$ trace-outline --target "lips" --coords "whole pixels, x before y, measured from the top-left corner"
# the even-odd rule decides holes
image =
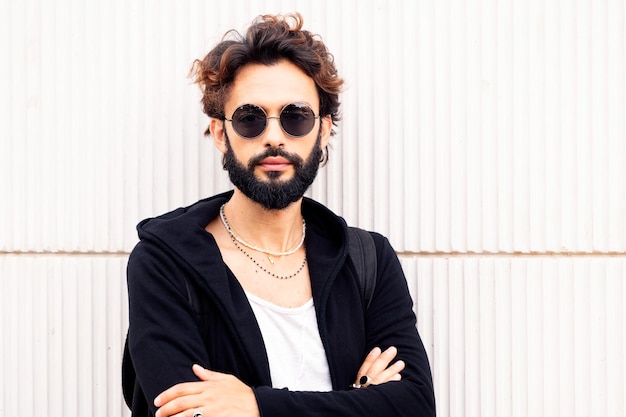
[[[267,157],[260,161],[258,165],[267,171],[280,171],[285,169],[291,165],[291,162],[287,159],[283,157]]]

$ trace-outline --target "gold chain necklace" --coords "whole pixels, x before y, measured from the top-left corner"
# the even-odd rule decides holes
[[[276,263],[273,257],[287,256],[296,253],[301,248],[304,243],[306,232],[306,225],[304,217],[302,221],[302,237],[298,244],[292,249],[284,252],[267,250],[248,243],[234,233],[225,215],[225,208],[226,202],[220,208],[219,214],[223,225],[230,235],[231,239],[248,248],[264,254],[267,256],[269,262],[273,265]]]

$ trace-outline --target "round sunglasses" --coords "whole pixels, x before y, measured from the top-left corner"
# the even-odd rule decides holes
[[[254,104],[245,104],[237,108],[230,119],[223,119],[232,123],[233,128],[238,135],[247,139],[253,139],[261,135],[266,129],[268,119],[279,119],[282,130],[288,135],[292,137],[301,137],[310,133],[315,125],[315,119],[319,118],[310,107],[302,103],[291,103],[283,107],[279,116],[268,116],[263,108]]]

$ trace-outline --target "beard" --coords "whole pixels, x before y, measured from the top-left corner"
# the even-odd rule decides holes
[[[224,169],[228,171],[229,177],[234,186],[238,188],[243,194],[260,205],[267,210],[281,210],[301,199],[316,177],[323,154],[321,147],[321,131],[320,131],[313,149],[305,161],[298,155],[287,152],[280,148],[269,148],[262,153],[252,158],[249,162],[247,167],[238,161],[234,153],[226,134],[226,146],[227,150],[224,156],[223,165]],[[267,173],[268,180],[260,180],[254,173],[256,166],[266,157],[283,157],[291,163],[295,171],[293,177],[287,180],[280,179],[282,172],[271,171]]]

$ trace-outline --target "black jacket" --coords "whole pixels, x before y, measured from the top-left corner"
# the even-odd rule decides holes
[[[334,392],[298,392],[272,388],[268,362],[261,333],[243,290],[223,261],[214,239],[204,228],[218,213],[220,206],[230,198],[231,193],[224,193],[152,219],[143,220],[138,227],[140,241],[131,253],[128,265],[129,327],[127,342],[132,362],[125,360],[123,372],[125,396],[132,396],[133,416],[150,415],[156,411],[151,402],[159,393],[177,383],[197,380],[191,369],[192,364],[197,363],[209,369],[232,374],[253,387],[262,417],[297,416],[433,416],[435,412],[433,388],[428,359],[417,331],[412,302],[398,258],[387,240],[379,234],[372,233],[377,251],[377,283],[369,308],[365,307],[353,264],[347,258],[347,227],[344,220],[312,200],[304,198],[302,211],[307,223],[306,248],[314,302],[321,339],[326,351]],[[401,380],[357,390],[349,389],[366,354],[375,346],[385,348],[392,345],[398,347],[398,358],[407,362]],[[200,299],[201,310],[194,309],[189,299],[190,292]]]

